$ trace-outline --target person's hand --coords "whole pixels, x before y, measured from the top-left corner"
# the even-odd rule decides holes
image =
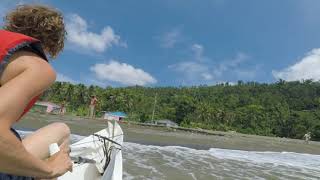
[[[68,171],[72,172],[72,165],[73,165],[71,160],[69,156],[69,151],[67,150],[61,150],[53,155],[49,158],[47,160],[48,165],[50,166],[52,170],[52,174],[50,178],[53,178],[61,176],[67,172]]]

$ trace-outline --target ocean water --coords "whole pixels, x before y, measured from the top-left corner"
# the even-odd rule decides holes
[[[290,152],[268,152],[246,151],[213,148],[206,150],[198,150],[190,148],[177,146],[164,146],[144,145],[135,143],[125,142],[123,148],[123,157],[124,173],[123,180],[130,180],[189,180],[240,179],[320,179],[320,155],[305,154]],[[72,135],[72,141],[74,142],[83,138],[83,136],[76,135]],[[26,131],[19,131],[24,135],[30,133]]]
[[[320,155],[303,154],[288,152],[262,152],[246,151],[222,149],[212,148],[208,150],[197,150],[184,147],[174,146],[151,146],[132,143],[125,143],[123,152],[124,158],[124,179],[151,179],[155,180],[166,179],[200,180],[213,179],[320,179]]]

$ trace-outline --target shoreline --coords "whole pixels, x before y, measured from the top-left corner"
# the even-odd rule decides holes
[[[177,127],[167,127],[163,125],[155,125],[142,123],[136,122],[127,122],[126,120],[125,124],[126,123],[139,126],[145,126],[151,128],[158,128],[163,129],[163,128],[169,131],[173,131],[174,132],[179,130],[183,132],[188,132],[198,134],[215,136],[219,136],[236,137],[246,137],[250,138],[250,137],[254,138],[257,137],[263,139],[278,139],[283,142],[291,142],[295,141],[295,143],[298,143],[305,144],[305,141],[302,139],[296,139],[280,137],[267,136],[250,134],[246,134],[240,133],[233,131],[221,131],[209,130],[198,128],[197,129],[193,128]],[[316,141],[309,141],[309,144],[320,144],[320,142]]]
[[[175,129],[171,128],[150,126],[148,127],[136,124],[131,122],[127,124],[122,123],[120,124],[125,134],[124,139],[125,142],[132,142],[147,145],[170,146],[181,146],[190,148],[207,150],[211,148],[231,149],[235,150],[256,151],[296,152],[299,153],[316,154],[320,155],[320,142],[310,141],[308,145],[303,140],[283,138],[263,136],[251,135],[229,132],[211,131],[203,130],[207,132],[204,134],[193,129]],[[105,128],[105,120],[99,119],[90,119],[73,116],[68,116],[50,115],[34,113],[30,113],[16,124],[15,127],[33,130],[54,122],[63,122],[69,125],[72,133],[85,136]]]

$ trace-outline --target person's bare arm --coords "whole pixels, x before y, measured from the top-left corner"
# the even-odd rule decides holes
[[[55,73],[54,71],[47,62],[32,53],[24,52],[19,52],[14,54],[4,71],[0,79],[1,86],[0,91],[1,96],[0,101],[0,172],[18,175],[37,177],[46,178],[50,178],[58,176],[64,173],[70,169],[72,164],[68,158],[66,153],[63,152],[59,153],[48,161],[44,161],[35,157],[26,151],[26,150],[20,141],[14,136],[10,130],[11,125],[19,118],[27,104],[31,99],[45,90],[55,81]],[[60,160],[62,159],[67,161]]]

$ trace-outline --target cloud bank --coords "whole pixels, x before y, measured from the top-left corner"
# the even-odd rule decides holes
[[[113,46],[122,46],[126,47],[126,44],[120,41],[120,36],[116,34],[115,33],[113,29],[109,26],[104,27],[98,35],[98,33],[90,32],[87,23],[83,18],[76,14],[71,14],[66,17],[66,29],[68,34],[67,39],[71,44],[84,49],[88,50],[92,50],[96,52],[103,52]]]
[[[125,63],[121,63],[117,61],[113,60],[106,64],[96,64],[89,69],[95,74],[95,75],[98,80],[103,81],[110,81],[119,83],[123,85],[142,85],[153,84],[157,82],[157,80],[148,73],[144,71],[141,69],[136,68],[131,65]]]
[[[278,71],[273,69],[272,73],[275,79],[282,79],[288,81],[305,80],[309,79],[316,80],[320,80],[320,48],[317,49],[314,49],[307,53],[305,57],[304,57],[296,63],[288,67]]]

